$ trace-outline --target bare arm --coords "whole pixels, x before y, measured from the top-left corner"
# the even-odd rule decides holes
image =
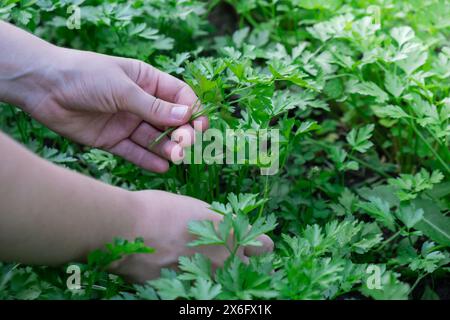
[[[115,236],[128,237],[133,235],[137,222],[132,195],[125,190],[107,185],[90,178],[52,164],[36,156],[0,132],[0,249],[0,261],[19,261],[24,263],[53,265],[71,261],[82,260],[88,252],[112,240]]]
[[[41,88],[49,89],[54,79],[51,79],[52,58],[56,47],[26,32],[0,20],[0,101],[2,101],[24,107],[27,105],[32,104],[32,100],[43,99],[44,92]],[[24,89],[28,91],[29,94],[25,94]]]
[[[199,252],[209,257],[215,267],[220,266],[228,256],[228,252],[222,247],[210,246],[191,248],[185,245],[195,239],[188,232],[187,224],[193,220],[209,220],[218,222],[222,219],[220,215],[209,210],[208,204],[192,198],[159,191],[149,191],[131,192],[108,185],[64,168],[59,167],[36,156],[5,135],[0,132],[0,261],[47,265],[56,265],[73,261],[84,261],[90,251],[99,248],[117,236],[131,240],[142,236],[148,245],[154,247],[157,252],[149,255],[137,255],[127,258],[114,266],[112,271],[122,275],[134,282],[142,282],[158,276],[162,267],[176,267],[179,256],[187,256]],[[273,242],[265,235],[258,239],[264,244],[262,248],[248,247],[238,252],[243,258],[273,249]]]
[[[216,247],[188,248],[185,244],[193,240],[187,229],[188,221],[205,219],[219,222],[221,216],[208,209],[208,204],[195,199],[159,191],[131,192],[107,185],[93,179],[52,164],[36,156],[0,132],[0,261],[8,261],[52,265],[85,259],[88,252],[101,247],[115,237],[127,238],[144,237],[146,243],[156,249],[156,253],[149,255],[137,255],[124,260],[112,270],[134,281],[140,282],[158,276],[161,268],[176,265],[179,255],[192,255],[196,250],[209,256],[215,266],[221,265],[228,254],[225,249]],[[18,105],[38,120],[57,132],[75,141],[110,151],[146,169],[161,172],[167,170],[169,160],[179,153],[185,142],[166,139],[149,151],[148,144],[161,133],[160,129],[165,126],[176,126],[180,137],[193,134],[193,128],[188,123],[196,97],[192,90],[185,83],[146,64],[138,61],[55,47],[15,27],[0,21],[0,100]],[[273,242],[264,235],[261,239],[265,250],[271,250]],[[207,119],[199,119],[203,128],[207,127]],[[253,250],[241,251],[250,256]]]
[[[26,32],[0,20],[0,100],[17,105],[37,120],[58,133],[76,142],[102,149],[120,156],[150,171],[163,172],[168,170],[169,162],[178,160],[184,156],[182,147],[189,145],[194,132],[193,127],[188,123],[197,99],[196,95],[186,83],[141,61],[58,47],[50,44]],[[171,138],[166,138],[149,149],[153,140],[160,136],[165,127],[176,127]],[[201,128],[207,128],[207,119],[203,117],[198,119]]]

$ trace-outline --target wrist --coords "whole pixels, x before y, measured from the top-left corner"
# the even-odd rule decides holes
[[[108,196],[108,205],[104,207],[105,210],[102,209],[98,233],[100,235],[96,242],[90,246],[90,251],[104,247],[105,244],[111,242],[116,238],[122,238],[130,240],[134,240],[135,238],[144,236],[143,234],[139,234],[140,226],[142,223],[142,207],[139,199],[135,196],[135,192],[128,191],[120,188],[107,186],[107,187],[112,189]]]
[[[157,207],[154,202],[155,191],[147,190],[149,191],[126,191],[125,195],[127,206],[126,216],[127,222],[121,225],[126,227],[121,229],[120,237],[131,241],[139,237],[144,239],[147,246],[154,248],[159,248],[158,240],[162,240],[158,232],[163,232],[160,219],[155,216],[159,213]],[[113,262],[109,267],[109,271],[123,276],[127,278],[135,272],[147,274],[151,270],[146,270],[145,265],[146,255],[128,255],[119,260]],[[152,254],[151,259],[151,265],[158,265],[158,275],[160,268],[164,266],[159,255]],[[116,235],[109,234],[111,239],[118,237],[117,233]],[[149,202],[153,204],[149,206]]]
[[[92,186],[86,188],[92,196],[88,196],[81,201],[81,209],[83,212],[77,216],[77,220],[80,219],[81,232],[73,235],[77,238],[71,242],[76,244],[78,254],[72,257],[71,261],[85,261],[90,253],[98,249],[104,249],[107,243],[112,243],[117,238],[133,240],[138,236],[137,231],[141,219],[139,213],[139,204],[134,196],[132,192],[116,187],[114,187],[92,180]]]
[[[50,44],[48,47],[42,49],[34,61],[28,61],[23,65],[17,67],[17,72],[14,77],[9,80],[9,91],[8,102],[17,106],[29,113],[32,113],[33,109],[51,93],[58,84],[58,74],[57,69],[59,57],[58,54],[59,48]]]
[[[151,223],[151,221],[159,220],[154,218],[158,213],[158,211],[153,198],[154,191],[150,190],[144,191],[125,191],[124,197],[127,208],[126,219],[133,222],[124,232],[126,239],[133,240],[138,237],[152,238],[152,234],[156,231],[152,228],[158,223]],[[152,204],[149,208],[149,203]]]

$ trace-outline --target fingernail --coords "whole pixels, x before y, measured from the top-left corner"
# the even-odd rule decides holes
[[[188,111],[188,107],[186,106],[177,106],[172,108],[171,113],[172,117],[177,120],[182,120],[185,118],[186,114]]]

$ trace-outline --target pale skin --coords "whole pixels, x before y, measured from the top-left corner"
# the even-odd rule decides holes
[[[109,151],[147,170],[161,172],[168,171],[169,162],[183,158],[183,147],[191,143],[194,130],[189,120],[196,107],[197,98],[191,88],[183,82],[140,61],[57,47],[0,20],[0,100],[20,107],[34,118],[56,132],[76,142]],[[211,220],[218,223],[222,216],[211,211],[207,203],[188,197],[155,190],[132,192],[111,186],[48,162],[36,156],[0,131],[0,261],[20,262],[28,264],[57,265],[73,261],[85,261],[87,254],[118,237],[129,239],[143,237],[146,243],[156,249],[156,253],[133,255],[114,264],[110,271],[123,275],[132,282],[142,282],[159,276],[161,267],[176,267],[178,257],[199,252],[211,258],[214,267],[221,266],[229,254],[224,248],[208,246],[192,248],[185,245],[195,238],[188,233],[187,224],[193,220]],[[273,250],[273,242],[265,235],[259,238],[262,246],[242,248],[239,254],[244,261],[250,256]],[[149,150],[148,146],[167,127],[175,127],[173,138],[167,137]],[[209,123],[205,117],[199,117],[199,128],[206,129]]]

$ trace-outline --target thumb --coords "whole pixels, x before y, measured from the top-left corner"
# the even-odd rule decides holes
[[[160,127],[168,126],[173,127],[177,127],[189,122],[192,112],[191,106],[179,104],[171,103],[155,97],[149,94],[140,87],[133,83],[132,88],[128,93],[124,100],[123,98],[124,104],[123,109],[136,115],[143,119],[145,121],[155,126]]]

